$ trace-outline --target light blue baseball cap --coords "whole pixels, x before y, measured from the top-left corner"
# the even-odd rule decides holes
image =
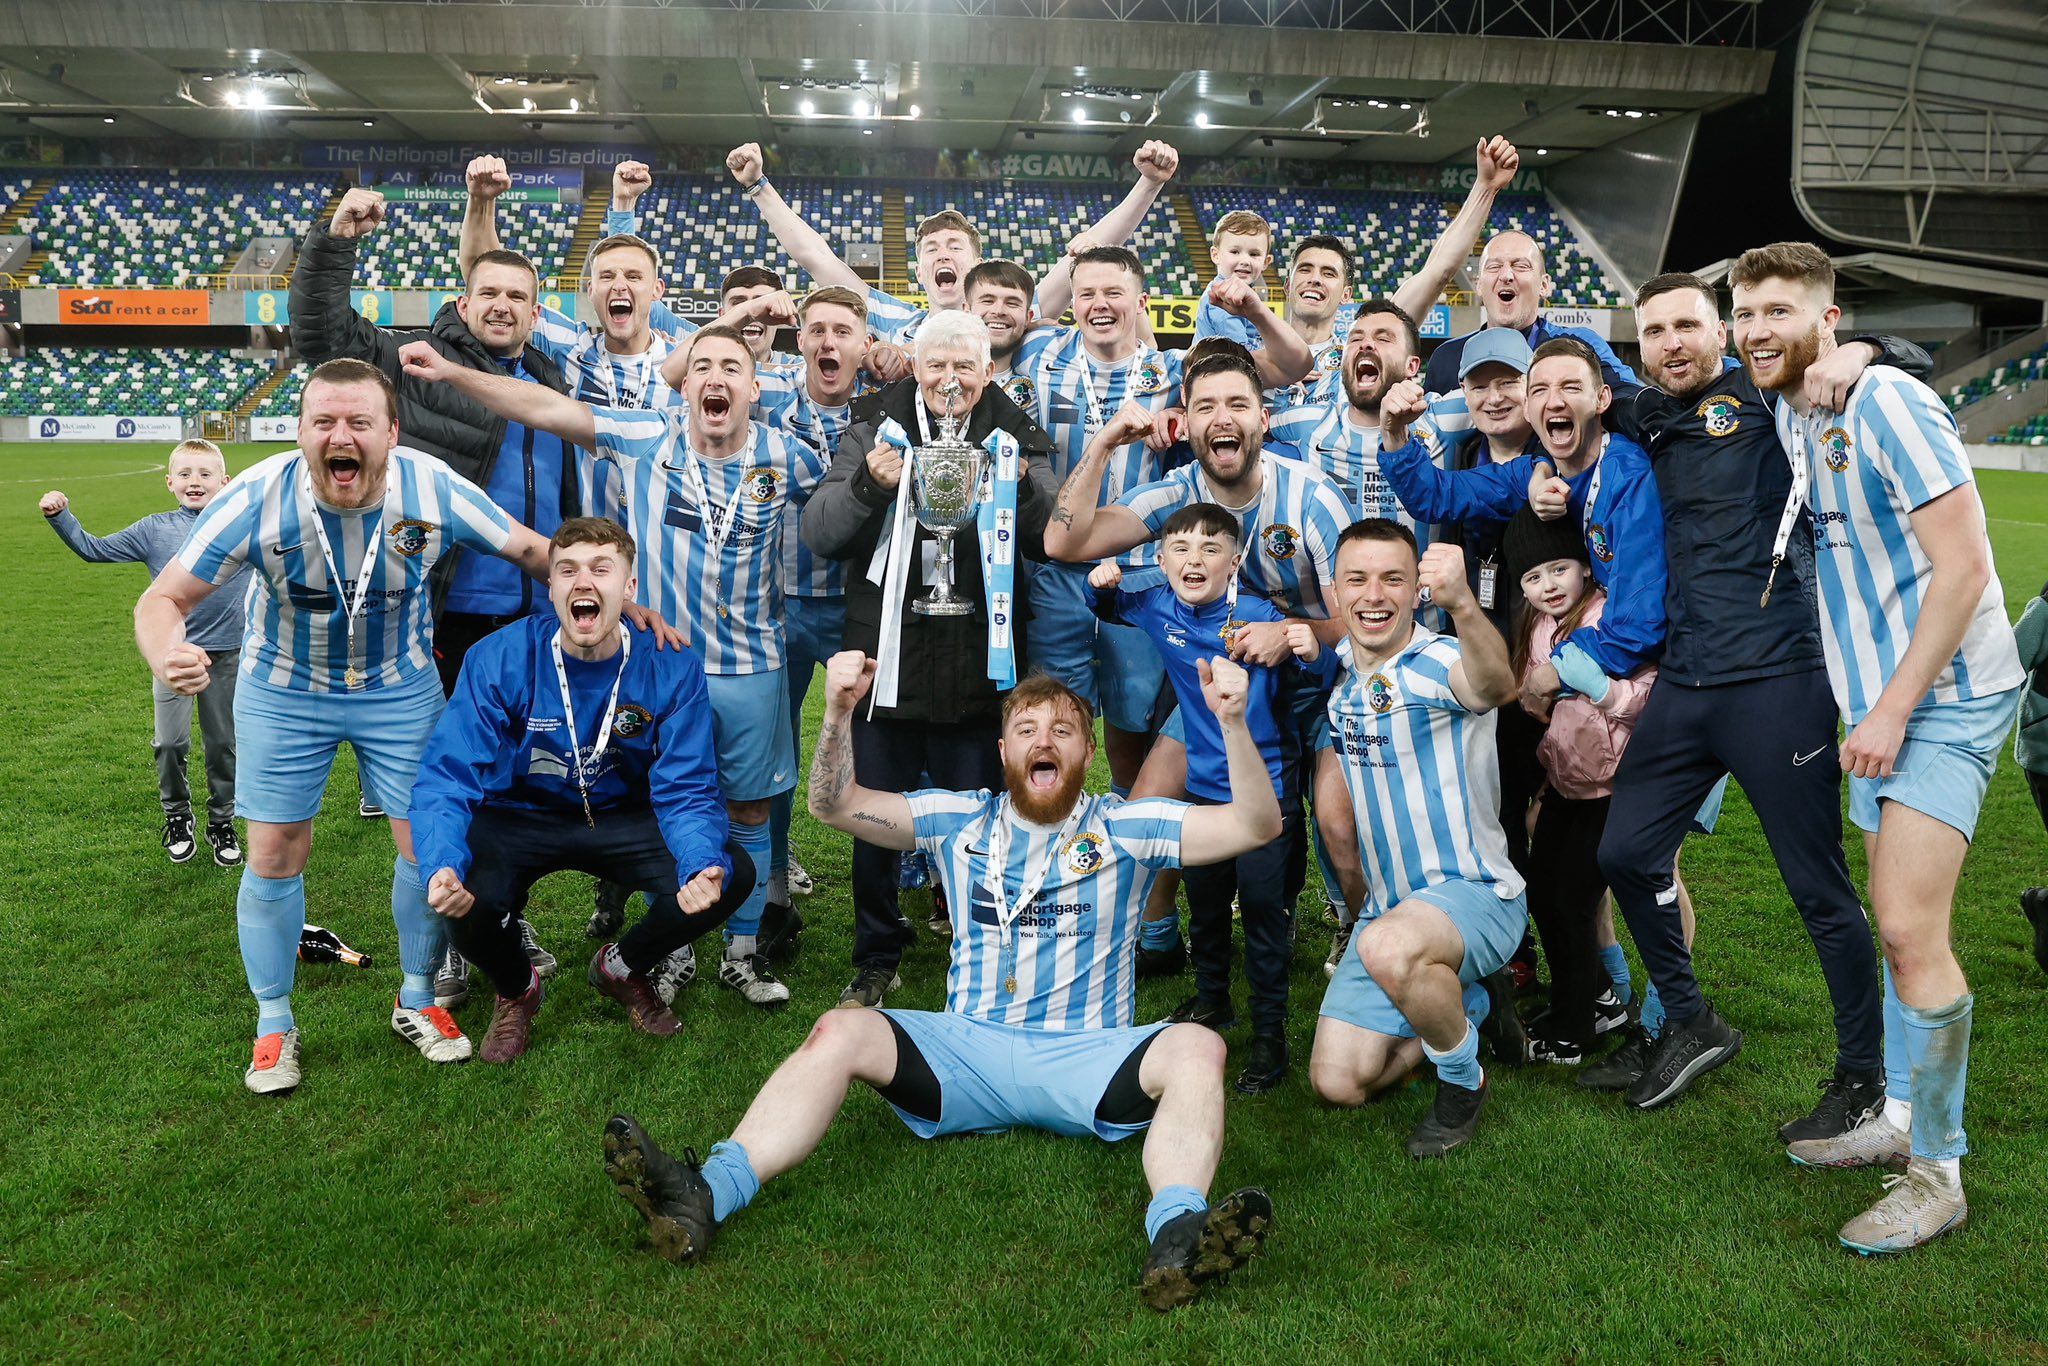
[[[1531,362],[1532,350],[1525,338],[1515,329],[1504,327],[1488,327],[1471,336],[1467,341],[1461,354],[1458,375],[1461,382],[1477,367],[1490,363],[1505,364],[1517,372],[1526,374]]]

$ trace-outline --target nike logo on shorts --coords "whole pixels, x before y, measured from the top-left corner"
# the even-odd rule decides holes
[[[1792,760],[1793,766],[1802,766],[1813,758],[1824,752],[1826,747],[1824,746],[1804,755],[1795,755]]]
[[[271,548],[272,553],[280,556],[302,548],[303,542],[289,546],[279,545],[273,545]]]

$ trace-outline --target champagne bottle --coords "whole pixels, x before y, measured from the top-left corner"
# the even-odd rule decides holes
[[[372,957],[348,947],[333,931],[308,923],[303,928],[298,948],[298,959],[308,963],[339,963],[358,968],[372,967]]]

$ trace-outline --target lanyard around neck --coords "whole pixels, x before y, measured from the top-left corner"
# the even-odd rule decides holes
[[[367,586],[380,556],[379,534],[386,529],[397,486],[398,472],[387,459],[386,482],[377,530],[366,532],[363,558],[355,580],[353,595],[343,593],[344,579],[328,535],[317,499],[313,497],[310,469],[302,466],[302,488],[313,508],[311,520],[329,577],[330,590],[342,599],[347,642],[344,681],[352,689],[362,686],[363,676],[354,666],[357,619],[367,599]]]
[[[595,828],[588,795],[590,776],[598,773],[611,736],[619,691],[630,655],[630,633],[622,623],[618,627],[620,640],[620,662],[593,746],[587,773],[561,644],[561,630],[557,631],[550,644],[570,741],[571,757],[587,824]]]

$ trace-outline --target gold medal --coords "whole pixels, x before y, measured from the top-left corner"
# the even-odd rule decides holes
[[[1226,622],[1219,630],[1218,635],[1227,651],[1235,634],[1249,623],[1239,620],[1233,619]]]
[[[344,680],[346,688],[350,690],[358,690],[362,688],[364,683],[364,675],[351,664],[345,669]]]
[[[1006,994],[1015,995],[1018,989],[1018,984],[1015,976],[1007,977],[1004,984],[1004,990]]]
[[[723,620],[729,618],[730,614],[728,606],[723,602],[719,602],[716,607],[717,615]]]

